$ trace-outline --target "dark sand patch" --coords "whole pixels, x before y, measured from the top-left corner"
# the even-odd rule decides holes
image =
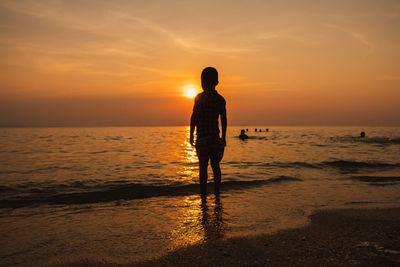
[[[387,209],[347,210],[319,211],[311,216],[311,225],[298,229],[285,230],[271,235],[264,235],[247,238],[238,238],[216,241],[189,247],[178,250],[158,259],[139,264],[145,266],[165,265],[170,266],[188,266],[192,265],[203,266],[213,265],[218,266],[261,266],[265,265],[278,266],[291,266],[295,265],[316,266],[328,265],[333,266],[355,266],[400,265],[400,208]]]
[[[389,208],[385,209],[355,209],[319,211],[310,216],[311,224],[302,228],[285,230],[272,234],[212,241],[179,249],[159,258],[144,262],[128,264],[122,266],[400,266],[400,208]],[[76,262],[68,266],[118,266],[104,262]]]

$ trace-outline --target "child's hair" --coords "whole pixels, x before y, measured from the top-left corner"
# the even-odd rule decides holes
[[[218,84],[218,73],[216,69],[212,67],[207,67],[202,71],[201,76],[202,81],[209,84],[216,85]]]

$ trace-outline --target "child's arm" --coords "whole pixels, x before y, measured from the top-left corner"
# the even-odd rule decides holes
[[[194,145],[194,132],[196,125],[197,127],[198,121],[198,99],[196,96],[194,106],[190,121],[190,143],[193,147]]]
[[[193,147],[194,145],[194,131],[197,124],[197,115],[196,117],[195,112],[193,112],[191,116],[190,123],[190,143]]]
[[[226,110],[225,107],[221,113],[221,122],[222,134],[221,138],[224,145],[226,146],[226,137],[227,123],[227,119]]]

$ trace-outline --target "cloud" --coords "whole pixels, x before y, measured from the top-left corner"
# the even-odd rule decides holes
[[[141,25],[146,28],[151,30],[164,36],[168,39],[173,41],[177,46],[187,50],[190,52],[196,52],[211,53],[222,54],[241,53],[245,53],[254,52],[254,49],[247,48],[231,47],[226,46],[222,47],[215,46],[198,41],[190,41],[189,38],[183,36],[179,34],[148,19],[141,17],[126,14],[118,12],[120,13],[115,13],[117,17],[127,20],[133,21]]]
[[[363,33],[362,33],[347,29],[347,28],[341,26],[330,24],[324,24],[326,27],[337,30],[344,33],[349,36],[356,40],[361,44],[368,49],[369,52],[372,52],[374,50],[374,46]]]
[[[316,44],[316,43],[303,37],[299,37],[292,33],[291,35],[288,31],[283,31],[285,32],[273,33],[262,33],[256,34],[256,37],[254,37],[258,40],[286,40],[298,43],[305,45],[312,44]]]

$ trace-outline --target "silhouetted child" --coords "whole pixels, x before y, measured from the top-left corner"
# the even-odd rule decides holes
[[[199,159],[199,175],[201,194],[205,196],[207,189],[207,176],[208,162],[210,161],[214,176],[214,180],[215,192],[218,193],[220,188],[221,178],[220,161],[222,160],[226,143],[227,116],[226,115],[226,103],[224,98],[217,92],[215,88],[218,84],[218,73],[216,69],[211,67],[207,67],[202,71],[201,78],[202,87],[204,91],[196,96],[193,111],[190,122],[190,143],[196,147],[196,152]],[[220,138],[220,132],[218,124],[219,117],[221,117],[221,122],[222,132]],[[194,133],[195,127],[197,136],[196,142],[194,145]]]
[[[241,133],[239,136],[240,139],[244,140],[250,138],[245,134],[245,130],[243,129],[242,128]]]
[[[365,137],[365,132],[362,131],[360,134],[360,137],[363,138]]]

